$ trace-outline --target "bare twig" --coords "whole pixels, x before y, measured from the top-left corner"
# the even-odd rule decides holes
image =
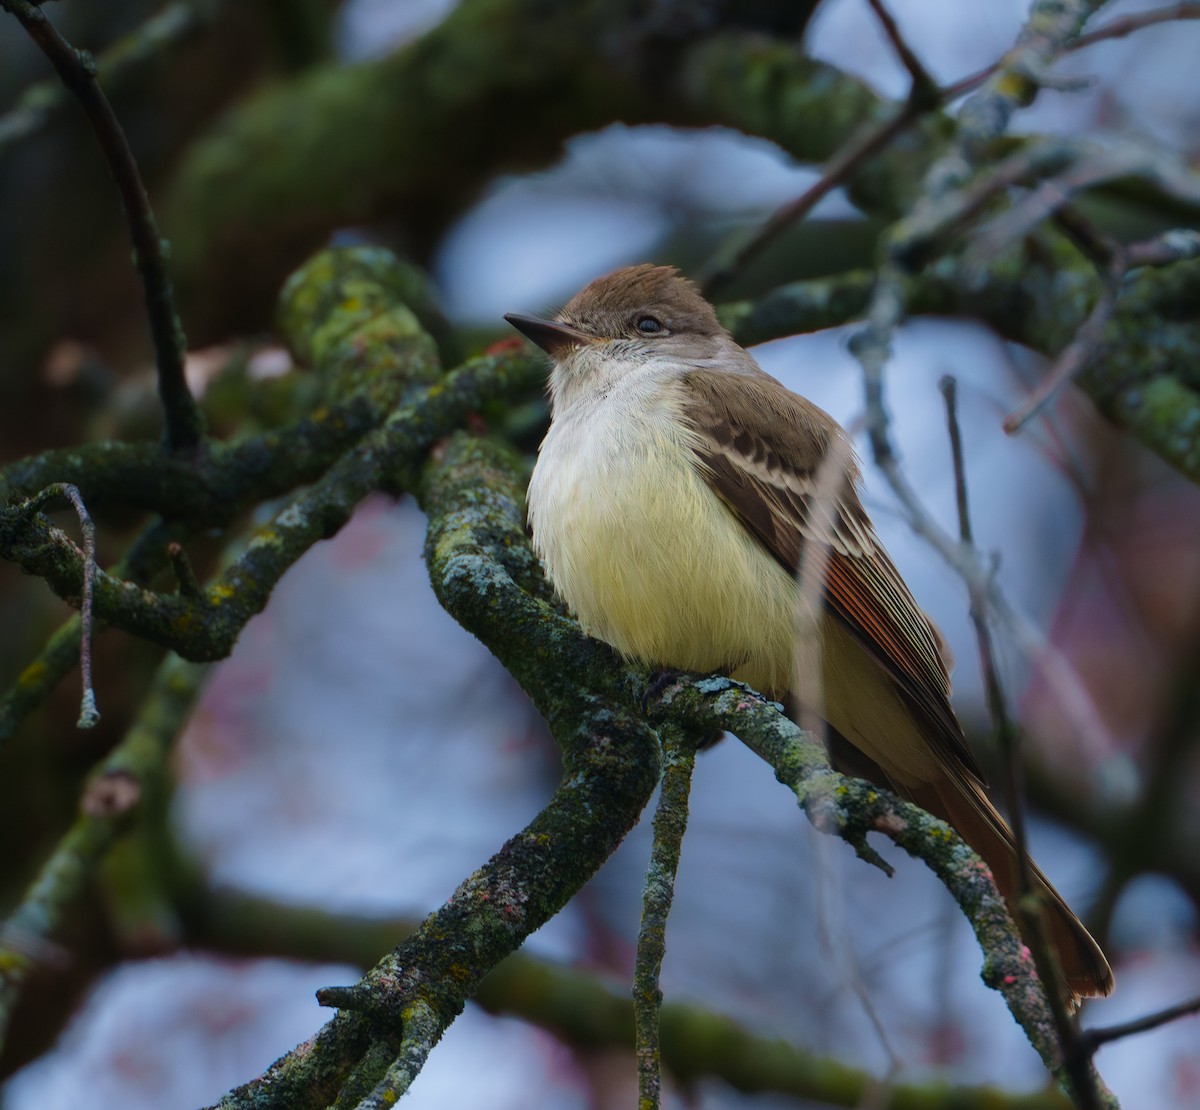
[[[1115,310],[1124,279],[1129,270],[1141,266],[1165,266],[1200,256],[1200,233],[1192,229],[1173,229],[1158,236],[1125,246],[1106,236],[1072,209],[1063,207],[1055,215],[1056,221],[1078,246],[1096,262],[1101,277],[1101,289],[1093,308],[1068,345],[1063,350],[1046,376],[1025,402],[1004,419],[1003,428],[1009,434],[1016,434],[1035,416],[1039,414],[1062,387],[1073,379],[1098,347]]]
[[[1168,21],[1191,20],[1200,19],[1200,3],[1190,2],[1183,2],[1161,8],[1132,14],[1118,18],[1095,30],[1079,36],[1067,49],[1072,52],[1089,47],[1101,41],[1124,37],[1150,26]]]
[[[909,97],[909,101],[919,101],[923,107],[930,107],[937,104],[941,98],[937,85],[900,32],[896,23],[890,12],[881,0],[867,0],[886,35],[895,53],[909,74],[911,82]]]
[[[1200,1013],[1200,996],[1134,1020],[1117,1025],[1107,1027],[1088,1029],[1082,1035],[1083,1041],[1090,1055],[1103,1045],[1136,1034],[1152,1030],[1180,1018]]]
[[[706,296],[711,299],[731,282],[755,258],[786,229],[806,217],[825,196],[840,186],[866,161],[885,148],[917,119],[922,112],[909,101],[880,123],[852,137],[826,165],[819,179],[799,196],[776,209],[750,238],[741,245],[727,262],[716,265],[699,280]]]
[[[846,181],[863,163],[885,148],[924,114],[938,107],[946,98],[902,36],[893,18],[881,0],[868,0],[894,49],[912,79],[906,102],[877,124],[852,136],[825,166],[819,179],[798,197],[775,210],[751,237],[724,264],[714,263],[700,283],[705,293],[710,299],[730,282],[782,232],[808,215],[823,198]]]
[[[1094,31],[1078,35],[1074,40],[1063,44],[1062,54],[1073,53],[1102,41],[1124,37],[1146,27],[1168,21],[1200,19],[1200,3],[1184,2],[1163,8],[1137,13],[1114,20]],[[942,101],[948,103],[975,90],[1000,69],[1008,61],[1005,57],[942,89]]]
[[[1047,375],[1021,406],[1008,415],[1003,422],[1005,432],[1012,435],[1021,431],[1082,368],[1098,346],[1114,312],[1123,277],[1128,269],[1125,250],[1117,249],[1102,276],[1101,291],[1090,313],[1072,340],[1062,352]]]
[[[177,0],[148,19],[138,28],[115,43],[97,57],[96,64],[110,90],[141,64],[162,56],[164,51],[185,41],[213,18],[220,0]],[[37,132],[66,99],[65,89],[48,81],[35,84],[26,89],[12,109],[0,117],[0,151]]]
[[[100,719],[92,679],[91,648],[94,635],[93,604],[94,581],[97,568],[95,552],[95,526],[88,513],[79,489],[71,483],[54,483],[21,504],[20,511],[36,513],[58,498],[65,498],[74,509],[79,520],[83,539],[82,564],[83,577],[80,604],[80,664],[82,683],[81,706],[77,726],[84,729],[93,727]]]
[[[0,746],[10,739],[28,715],[45,700],[58,683],[80,661],[83,639],[83,621],[77,613],[64,622],[51,636],[42,650],[6,691],[0,692]],[[164,538],[171,534],[173,526],[158,522],[148,526],[133,543],[117,565],[109,570],[113,576],[126,578],[143,585],[161,564]]]
[[[1188,228],[1177,228],[1165,232],[1151,239],[1133,243],[1124,247],[1129,269],[1144,266],[1165,266],[1200,257],[1200,231]]]
[[[968,585],[970,618],[975,632],[988,707],[1001,753],[1004,772],[1004,792],[1016,850],[1018,883],[1020,892],[1019,911],[1034,960],[1045,988],[1060,1039],[1064,1045],[1078,1045],[1078,1027],[1072,1020],[1063,992],[1059,965],[1047,935],[1041,900],[1033,897],[1032,867],[1025,824],[1020,737],[1011,720],[997,666],[988,615],[987,596]],[[957,389],[955,379],[947,374],[938,383],[945,402],[948,433],[951,446],[961,543],[966,551],[975,551],[960,427],[957,410]]]
[[[66,41],[41,8],[28,0],[0,0],[0,6],[14,14],[51,62],[66,87],[76,96],[85,112],[107,160],[122,200],[131,233],[136,264],[142,279],[151,333],[155,348],[159,390],[164,412],[165,442],[169,451],[185,453],[195,451],[203,433],[203,418],[187,386],[184,370],[186,342],[178,317],[166,264],[166,252],[140,173],[126,137],[105,94],[97,82],[95,63],[86,52],[78,51]]]

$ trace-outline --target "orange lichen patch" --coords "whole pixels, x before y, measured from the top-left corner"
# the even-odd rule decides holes
[[[525,341],[519,337],[514,336],[494,342],[485,349],[485,355],[490,356],[502,355],[519,350]]]

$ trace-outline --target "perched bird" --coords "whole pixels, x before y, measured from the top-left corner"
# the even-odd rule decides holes
[[[552,418],[527,493],[533,544],[556,590],[587,631],[639,663],[706,673],[721,671],[787,703],[794,717],[806,726],[814,713],[823,721],[834,767],[884,786],[950,823],[986,861],[1010,904],[1018,892],[1017,860],[1011,829],[986,796],[982,777],[949,702],[949,672],[938,632],[917,604],[880,543],[859,499],[857,465],[844,430],[833,418],[765,373],[725,330],[700,292],[671,267],[639,264],[591,281],[552,321],[511,314],[506,319],[552,357]],[[1068,989],[1075,996],[1107,995],[1114,981],[1104,953],[1041,872],[1031,868]],[[809,592],[816,598],[807,623],[818,650],[806,652],[797,619]],[[796,571],[802,563],[819,574],[814,591]]]

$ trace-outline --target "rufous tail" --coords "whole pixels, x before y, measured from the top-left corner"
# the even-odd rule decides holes
[[[1020,887],[1017,853],[1011,829],[980,788],[974,782],[946,780],[911,791],[914,802],[951,824],[988,865],[1019,926],[1022,918],[1014,910]],[[1081,997],[1108,995],[1114,987],[1113,973],[1101,948],[1042,872],[1031,860],[1030,873],[1035,892],[1041,896],[1045,909],[1044,918],[1051,942],[1055,947],[1073,1008]]]

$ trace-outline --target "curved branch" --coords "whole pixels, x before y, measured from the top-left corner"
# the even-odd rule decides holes
[[[427,469],[420,496],[430,520],[425,556],[436,594],[456,619],[486,643],[528,691],[550,725],[563,754],[564,775],[549,804],[481,868],[463,882],[445,904],[354,987],[327,989],[318,997],[343,1011],[315,1038],[278,1061],[263,1077],[227,1095],[220,1107],[322,1107],[346,1093],[345,1083],[366,1098],[402,1054],[401,1035],[415,1006],[434,1022],[422,1021],[422,1042],[441,1035],[488,972],[563,906],[608,857],[636,821],[657,782],[658,744],[637,710],[629,674],[605,646],[587,637],[539,596],[545,589],[524,533],[523,490],[519,463],[496,446],[461,435],[455,436]]]
[[[730,731],[775,769],[778,780],[791,789],[817,830],[839,836],[871,863],[879,857],[866,843],[867,832],[882,832],[911,855],[924,861],[953,895],[970,922],[985,956],[983,981],[1003,995],[1013,1015],[1048,1068],[1068,1092],[1075,1089],[1076,1070],[1084,1070],[1105,1107],[1118,1106],[1089,1061],[1064,1061],[1052,1014],[1029,953],[1015,927],[989,870],[949,825],[868,782],[833,772],[823,745],[788,719],[778,707],[742,685],[727,679],[681,679],[665,689],[651,709],[652,719],[682,719],[694,728]]]

